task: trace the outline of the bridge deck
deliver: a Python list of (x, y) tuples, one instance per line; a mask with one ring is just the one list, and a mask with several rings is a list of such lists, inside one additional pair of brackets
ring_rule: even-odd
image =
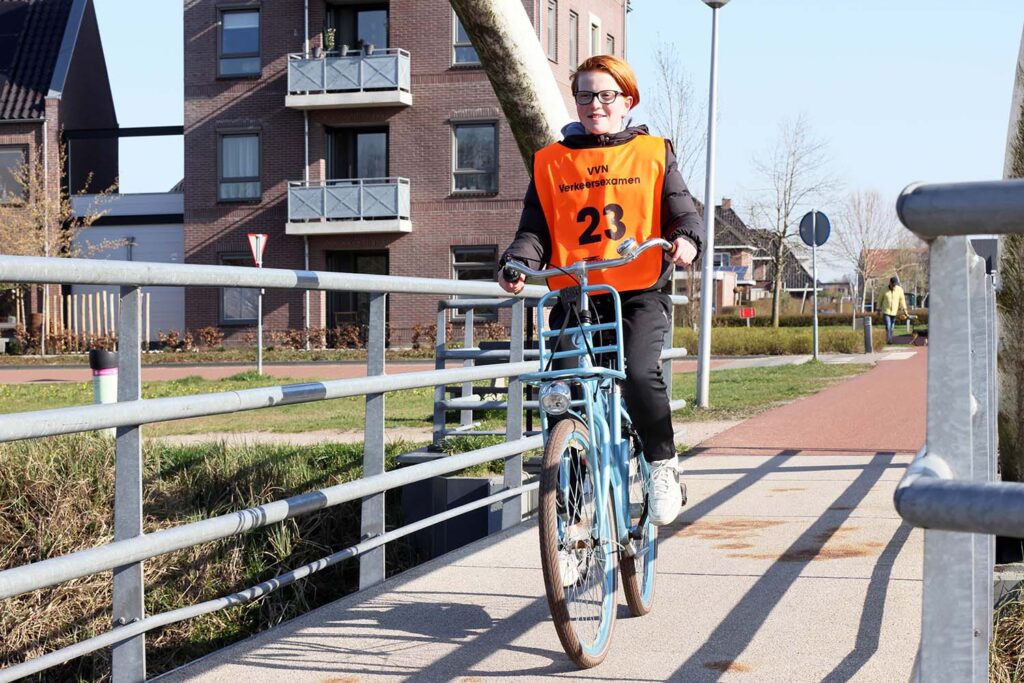
[(781, 454), (774, 456), (700, 456), (688, 462), (691, 501), (680, 521), (663, 531), (655, 610), (645, 618), (629, 618), (622, 596), (613, 648), (605, 664), (591, 671), (577, 672), (563, 655), (550, 622), (541, 579), (535, 524), (530, 523), (412, 570), (378, 588), (342, 600), (210, 656), (161, 680), (240, 681), (283, 681), (474, 680), (497, 677), (528, 680), (552, 677), (607, 680), (895, 681), (908, 679), (919, 636), (922, 536), (899, 521), (890, 499), (909, 455), (806, 456)]

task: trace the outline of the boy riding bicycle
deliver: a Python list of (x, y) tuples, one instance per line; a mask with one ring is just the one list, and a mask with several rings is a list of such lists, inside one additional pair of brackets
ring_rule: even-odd
[[(563, 128), (564, 139), (535, 153), (532, 177), (515, 239), (502, 256), (501, 263), (513, 258), (527, 264), (563, 267), (585, 258), (615, 258), (617, 245), (630, 237), (639, 243), (656, 236), (673, 243), (673, 251), (649, 250), (627, 266), (592, 273), (591, 282), (609, 284), (620, 292), (626, 366), (625, 400), (651, 469), (650, 516), (653, 523), (661, 526), (675, 520), (682, 503), (669, 402), (660, 362), (671, 306), (667, 293), (676, 264), (689, 265), (700, 256), (705, 229), (679, 171), (669, 141), (649, 135), (645, 126), (624, 128), (625, 115), (640, 101), (635, 76), (626, 62), (605, 54), (585, 60), (570, 81), (580, 122)], [(592, 298), (590, 308), (597, 320), (614, 318), (610, 295)], [(562, 305), (551, 311), (550, 327), (557, 330), (571, 313)], [(499, 283), (509, 293), (518, 293), (525, 284), (522, 276), (511, 282), (499, 274)], [(570, 275), (548, 278), (549, 288), (558, 289), (576, 284)]]

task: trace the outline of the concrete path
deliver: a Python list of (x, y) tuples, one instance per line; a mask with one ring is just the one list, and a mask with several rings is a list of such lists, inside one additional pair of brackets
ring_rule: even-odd
[(484, 679), (646, 681), (901, 681), (909, 677), (919, 636), (922, 552), (922, 534), (901, 523), (891, 504), (894, 487), (923, 439), (925, 352), (879, 365), (870, 372), (741, 424), (702, 444), (702, 450), (684, 462), (691, 500), (678, 522), (663, 529), (659, 550), (656, 605), (650, 616), (629, 619), (620, 595), (619, 621), (611, 654), (602, 666), (586, 672), (575, 670), (561, 651), (544, 601), (535, 524), (531, 522), (411, 570), (379, 587), (338, 601), (183, 668), (162, 680), (273, 682), (300, 681), (480, 681)]

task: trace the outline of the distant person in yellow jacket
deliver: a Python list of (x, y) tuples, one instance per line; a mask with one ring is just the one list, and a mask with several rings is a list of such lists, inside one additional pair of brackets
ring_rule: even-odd
[(887, 343), (893, 343), (894, 326), (898, 316), (902, 313), (903, 317), (908, 315), (904, 291), (900, 285), (898, 277), (894, 276), (890, 278), (887, 291), (884, 294), (881, 301), (881, 309), (885, 323), (886, 331)]

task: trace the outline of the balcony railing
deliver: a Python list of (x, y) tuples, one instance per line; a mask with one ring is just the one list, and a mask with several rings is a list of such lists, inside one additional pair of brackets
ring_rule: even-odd
[(288, 107), (303, 109), (363, 107), (392, 105), (405, 106), (412, 105), (410, 56), (407, 51), (397, 48), (368, 51), (329, 52), (317, 57), (310, 54), (298, 53), (288, 55), (288, 94), (285, 102)]
[(288, 189), (288, 234), (346, 234), (377, 232), (410, 232), (410, 180), (403, 178), (369, 178), (365, 179), (344, 179), (290, 182)]

